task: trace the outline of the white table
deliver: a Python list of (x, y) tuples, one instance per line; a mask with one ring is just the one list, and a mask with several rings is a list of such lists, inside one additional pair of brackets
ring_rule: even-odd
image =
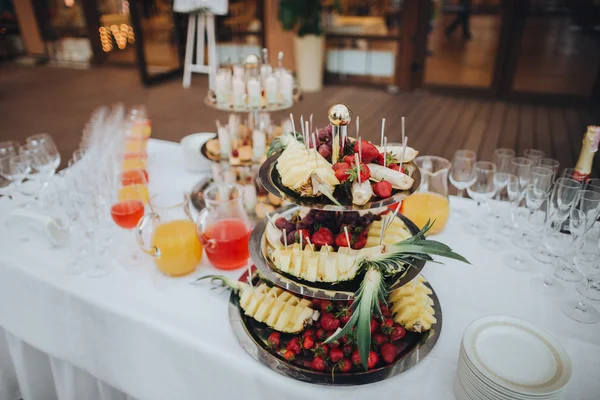
[[(230, 327), (227, 313), (228, 293), (209, 290), (210, 285), (194, 286), (187, 284), (198, 276), (218, 272), (205, 262), (193, 276), (170, 280), (159, 275), (150, 259), (140, 270), (128, 271), (120, 268), (100, 279), (66, 275), (61, 268), (70, 260), (67, 249), (53, 249), (44, 243), (16, 241), (4, 228), (0, 232), (0, 400), (15, 398), (18, 384), (25, 400), (82, 399), (192, 400), (203, 399), (363, 399), (373, 394), (381, 398), (432, 399), (453, 399), (452, 387), (462, 333), (472, 320), (488, 314), (503, 314), (527, 320), (552, 332), (565, 347), (573, 360), (574, 376), (566, 391), (566, 399), (597, 399), (600, 392), (600, 325), (581, 325), (564, 316), (559, 308), (560, 302), (576, 297), (574, 286), (569, 284), (566, 294), (559, 298), (546, 297), (531, 290), (527, 282), (534, 273), (512, 271), (502, 264), (502, 253), (482, 250), (474, 238), (463, 233), (459, 221), (451, 217), (445, 231), (436, 237), (467, 257), (473, 265), (446, 260), (443, 265), (429, 263), (423, 271), (437, 292), (443, 312), (443, 327), (439, 341), (428, 357), (401, 376), (368, 386), (334, 388), (301, 383), (279, 375), (255, 361), (240, 347)], [(151, 191), (178, 190), (187, 192), (201, 176), (185, 173), (177, 144), (152, 140), (149, 147)], [(473, 202), (452, 198), (452, 204), (460, 203), (474, 212)], [(6, 212), (7, 202), (2, 202), (0, 211)], [(236, 277), (240, 271), (228, 274)]]

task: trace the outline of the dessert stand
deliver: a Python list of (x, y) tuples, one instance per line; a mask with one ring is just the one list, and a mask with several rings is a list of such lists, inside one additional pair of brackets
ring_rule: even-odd
[[(412, 367), (422, 360), (434, 346), (438, 339), (442, 328), (442, 310), (435, 292), (428, 281), (424, 284), (432, 290), (431, 299), (437, 321), (430, 329), (423, 332), (407, 332), (405, 336), (393, 342), (397, 350), (397, 358), (390, 364), (381, 363), (379, 367), (366, 371), (334, 372), (330, 370), (321, 372), (311, 369), (307, 356), (299, 354), (296, 359), (290, 361), (284, 358), (281, 351), (275, 351), (268, 346), (267, 338), (274, 331), (266, 325), (246, 316), (239, 304), (238, 297), (235, 293), (230, 296), (229, 311), (229, 318), (236, 337), (244, 349), (255, 359), (280, 374), (291, 378), (310, 383), (328, 385), (356, 385), (367, 384), (390, 378)], [(244, 273), (239, 280), (249, 282), (256, 286), (264, 282), (294, 293), (308, 299), (312, 298), (339, 301), (351, 299), (358, 286), (351, 282), (334, 284), (318, 282), (309, 282), (279, 271), (271, 261), (267, 253), (266, 234), (267, 220), (263, 219), (255, 227), (251, 235), (249, 247), (251, 258), (255, 265)], [(277, 179), (277, 174), (274, 166), (279, 155), (275, 154), (261, 165), (260, 177), (269, 192), (281, 199), (293, 203), (277, 211), (282, 217), (290, 216), (303, 207), (334, 212), (341, 212), (371, 209), (376, 210), (398, 202), (414, 193), (420, 184), (420, 173), (415, 164), (406, 164), (415, 182), (410, 190), (397, 192), (387, 199), (373, 201), (359, 207), (348, 203), (341, 207), (329, 204), (327, 199), (316, 198), (311, 201), (290, 194)], [(396, 289), (415, 279), (420, 273), (425, 264), (424, 260), (414, 260), (415, 267), (408, 267), (403, 271), (392, 277), (390, 288)], [(414, 236), (419, 231), (418, 227), (399, 212), (395, 217), (400, 219)], [(283, 343), (287, 334), (281, 334)], [(345, 123), (349, 122), (348, 114)], [(335, 135), (336, 126), (333, 129)]]

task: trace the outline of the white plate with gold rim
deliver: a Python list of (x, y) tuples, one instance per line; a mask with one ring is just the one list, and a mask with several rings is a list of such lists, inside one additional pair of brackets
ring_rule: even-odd
[(548, 333), (529, 323), (515, 318), (504, 316), (487, 316), (472, 322), (467, 328), (463, 336), (464, 353), (476, 371), (498, 386), (520, 394), (543, 398), (562, 390), (568, 383), (572, 374), (572, 367), (570, 359), (564, 348)]

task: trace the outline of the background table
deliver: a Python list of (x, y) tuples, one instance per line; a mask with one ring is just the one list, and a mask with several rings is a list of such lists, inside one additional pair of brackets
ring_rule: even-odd
[[(502, 253), (480, 249), (474, 237), (463, 233), (460, 220), (452, 216), (444, 232), (435, 237), (470, 259), (472, 266), (449, 260), (442, 264), (428, 263), (423, 272), (436, 290), (443, 312), (443, 328), (437, 345), (422, 362), (400, 376), (373, 385), (335, 388), (306, 384), (280, 376), (252, 359), (239, 345), (230, 327), (227, 312), (229, 294), (209, 289), (209, 284), (195, 286), (188, 284), (198, 276), (218, 272), (204, 261), (194, 276), (172, 279), (161, 276), (148, 258), (144, 266), (134, 270), (119, 267), (106, 277), (92, 280), (84, 275), (69, 276), (62, 271), (70, 259), (70, 252), (36, 240), (25, 242), (13, 238), (7, 229), (0, 230), (0, 399), (15, 399), (19, 384), (25, 400), (135, 399), (139, 400), (256, 399), (361, 399), (374, 395), (382, 398), (431, 399), (454, 399), (452, 388), (462, 333), (472, 320), (488, 314), (502, 314), (524, 319), (552, 332), (565, 347), (572, 359), (574, 374), (565, 394), (568, 399), (597, 399), (600, 392), (600, 325), (581, 325), (564, 316), (559, 308), (560, 303), (577, 295), (572, 283), (563, 297), (553, 298), (533, 292), (527, 281), (537, 272), (517, 272), (503, 266)], [(184, 171), (178, 144), (151, 140), (149, 147), (150, 192), (187, 191), (202, 177)], [(475, 206), (471, 201), (452, 198), (452, 206), (459, 204), (475, 214)], [(5, 214), (10, 205), (6, 199), (0, 203), (0, 214)], [(513, 245), (508, 245), (506, 252), (517, 251)], [(242, 272), (227, 273), (234, 278)]]

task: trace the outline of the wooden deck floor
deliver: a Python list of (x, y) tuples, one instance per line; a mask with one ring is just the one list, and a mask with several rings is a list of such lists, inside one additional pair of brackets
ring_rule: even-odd
[[(379, 137), (381, 118), (386, 117), (386, 132), (390, 141), (400, 141), (400, 116), (407, 117), (407, 134), (411, 146), (419, 150), (421, 154), (431, 154), (451, 158), (455, 150), (465, 148), (476, 150), (482, 160), (490, 160), (496, 147), (512, 147), (520, 154), (527, 148), (539, 148), (549, 156), (558, 159), (562, 167), (571, 167), (575, 164), (586, 125), (600, 123), (600, 110), (597, 106), (579, 107), (554, 107), (418, 93), (393, 95), (377, 89), (341, 86), (328, 86), (320, 93), (307, 95), (292, 110), (296, 118), (313, 113), (317, 127), (327, 124), (327, 109), (332, 103), (341, 102), (348, 104), (361, 121), (361, 136), (376, 141)], [(215, 130), (215, 118), (226, 122), (227, 114), (207, 108), (203, 103), (206, 87), (206, 77), (194, 77), (192, 89), (183, 90), (179, 79), (151, 88), (143, 88), (140, 84), (135, 69), (99, 68), (88, 70), (76, 70), (47, 67), (27, 67), (5, 66), (0, 69), (0, 140), (15, 139), (22, 140), (33, 133), (48, 132), (55, 135), (65, 161), (77, 146), (82, 128), (95, 107), (120, 101), (128, 105), (143, 103), (147, 105), (153, 122), (153, 137), (175, 141), (190, 133)], [(289, 112), (274, 113), (273, 119), (277, 122), (289, 116)], [(349, 133), (354, 136), (354, 122)], [(595, 165), (600, 167), (600, 158)]]

